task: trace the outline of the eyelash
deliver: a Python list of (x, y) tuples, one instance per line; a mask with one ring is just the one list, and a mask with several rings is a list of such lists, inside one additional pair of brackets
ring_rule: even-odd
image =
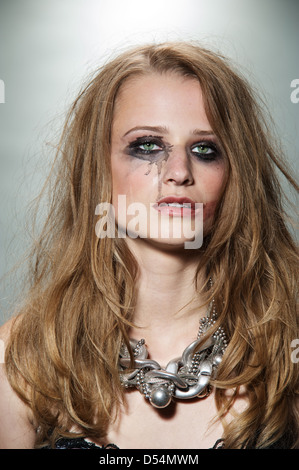
[[(197, 143), (190, 148), (192, 152), (198, 159), (203, 160), (208, 162), (213, 161), (215, 161), (220, 155), (219, 151), (215, 143), (210, 141), (203, 141)], [(210, 150), (210, 153), (206, 153), (194, 152), (193, 150), (198, 147), (206, 148)]]
[[(137, 158), (138, 155), (145, 156), (156, 155), (157, 153), (165, 151), (165, 149), (170, 146), (168, 146), (163, 143), (162, 138), (149, 136), (143, 136), (145, 137), (140, 137), (135, 140), (131, 143), (129, 145), (129, 150), (133, 151), (133, 152)], [(142, 145), (146, 145), (146, 144), (150, 145), (151, 144), (155, 145), (161, 148), (158, 149), (152, 150), (146, 150), (141, 148)]]
[[(128, 153), (132, 156), (139, 158), (151, 156), (155, 156), (161, 152), (170, 151), (172, 147), (171, 145), (164, 143), (162, 137), (144, 136), (143, 137), (139, 137), (129, 144), (128, 149)], [(212, 162), (220, 157), (220, 153), (215, 143), (211, 141), (207, 140), (208, 141), (200, 141), (190, 147), (189, 151), (196, 159), (207, 162)], [(194, 152), (194, 149), (199, 147), (206, 147), (210, 152), (205, 154), (198, 152)], [(142, 149), (141, 146), (146, 144), (149, 145), (153, 144), (160, 148), (151, 150), (147, 149)]]

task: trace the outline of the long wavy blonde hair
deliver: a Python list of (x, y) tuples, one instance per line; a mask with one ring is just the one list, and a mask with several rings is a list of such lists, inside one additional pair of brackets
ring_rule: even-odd
[[(54, 184), (49, 186), (51, 199), (49, 213), (40, 237), (31, 254), (31, 286), (23, 306), (16, 318), (6, 353), (7, 374), (13, 388), (31, 409), (38, 429), (36, 445), (65, 436), (73, 436), (72, 427), (83, 436), (100, 439), (105, 436), (108, 424), (117, 413), (123, 394), (118, 375), (118, 352), (132, 319), (135, 297), (134, 285), (138, 267), (124, 240), (120, 238), (99, 238), (95, 232), (95, 207), (101, 202), (111, 202), (110, 137), (114, 106), (120, 87), (129, 78), (151, 73), (171, 72), (196, 78), (202, 87), (208, 119), (222, 146), (228, 165), (227, 184), (211, 231), (204, 241), (201, 258), (207, 279), (213, 278), (213, 293), (219, 314), (218, 320), (229, 336), (229, 345), (218, 372), (215, 393), (220, 419), (224, 418), (241, 386), (245, 386), (249, 402), (249, 407), (229, 424), (224, 424), (225, 448), (267, 447), (287, 435), (287, 446), (295, 446), (298, 438), (296, 402), (299, 368), (291, 359), (291, 341), (298, 337), (297, 282), (298, 251), (288, 229), (276, 169), (282, 172), (292, 186), (298, 190), (281, 157), (281, 149), (274, 144), (256, 97), (246, 82), (221, 55), (189, 43), (165, 43), (130, 49), (103, 66), (75, 100), (66, 121), (52, 173)], [(225, 392), (228, 388), (236, 392), (228, 399)], [(210, 296), (207, 285), (202, 289)]]

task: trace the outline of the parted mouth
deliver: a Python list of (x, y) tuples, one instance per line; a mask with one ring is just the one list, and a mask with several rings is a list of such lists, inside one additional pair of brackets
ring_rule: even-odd
[(197, 214), (199, 209), (197, 204), (191, 199), (187, 197), (170, 196), (164, 197), (158, 200), (156, 204), (154, 204), (153, 208), (163, 215), (178, 217), (193, 216)]
[(157, 201), (156, 207), (158, 206), (159, 208), (164, 207), (171, 207), (186, 208), (190, 209), (195, 210), (195, 201), (191, 200), (190, 198), (184, 197), (168, 196), (170, 197), (165, 197)]

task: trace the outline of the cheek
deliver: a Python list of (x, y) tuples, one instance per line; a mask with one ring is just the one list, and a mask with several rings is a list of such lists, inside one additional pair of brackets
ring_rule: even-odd
[(204, 221), (213, 218), (215, 210), (220, 200), (222, 194), (225, 181), (225, 172), (224, 168), (220, 167), (212, 170), (208, 170), (204, 178), (204, 206), (203, 211)]
[(225, 180), (225, 170), (224, 165), (220, 165), (216, 167), (209, 168), (201, 174), (201, 179), (203, 188), (208, 202), (212, 200), (217, 202), (221, 195), (224, 186)]
[(113, 192), (113, 197), (115, 198), (119, 195), (124, 195), (128, 193), (128, 189), (130, 188), (131, 184), (130, 178), (132, 174), (132, 172), (130, 168), (122, 162), (121, 158), (118, 158), (118, 156), (112, 156), (111, 161), (112, 180)]
[(153, 178), (149, 175), (145, 175), (147, 167), (147, 165), (143, 164), (141, 170), (140, 168), (136, 169), (134, 166), (122, 165), (118, 165), (116, 169), (112, 164), (112, 174), (113, 194), (113, 198), (116, 199), (118, 195), (126, 195), (128, 202), (142, 202), (143, 196), (145, 192), (149, 189), (149, 183), (153, 182)]

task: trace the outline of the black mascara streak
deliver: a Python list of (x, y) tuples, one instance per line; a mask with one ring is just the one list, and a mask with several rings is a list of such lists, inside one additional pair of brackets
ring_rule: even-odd
[(159, 200), (162, 196), (161, 197), (162, 189), (162, 180), (161, 176), (162, 170), (162, 166), (164, 161), (166, 162), (172, 150), (173, 145), (166, 145), (163, 151), (164, 155), (164, 156), (155, 161), (149, 161), (147, 173), (146, 171), (145, 175), (149, 175), (151, 171), (151, 170), (154, 163), (157, 167), (158, 179), (158, 193), (157, 200)]

